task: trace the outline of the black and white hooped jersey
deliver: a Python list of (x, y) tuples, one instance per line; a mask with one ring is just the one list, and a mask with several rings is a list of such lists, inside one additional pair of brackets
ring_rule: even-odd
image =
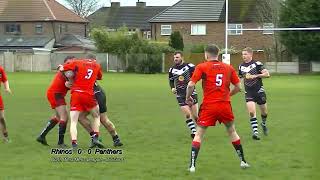
[[(180, 65), (175, 65), (170, 68), (169, 71), (169, 79), (170, 87), (172, 88), (176, 88), (177, 92), (177, 97), (185, 97), (186, 95), (186, 89), (189, 82), (195, 69), (195, 65), (190, 63), (184, 63)], [(192, 95), (197, 94), (195, 90), (194, 91)]]
[(247, 73), (251, 73), (249, 74), (254, 75), (261, 74), (261, 71), (266, 68), (264, 68), (263, 64), (262, 62), (253, 60), (247, 63), (243, 62), (243, 63), (239, 65), (239, 76), (240, 78), (244, 78), (244, 82), (245, 90), (248, 91), (252, 90), (255, 91), (260, 92), (264, 92), (262, 80), (261, 78), (250, 79), (246, 79), (245, 77)]
[(94, 94), (101, 93), (105, 94), (104, 90), (102, 89), (100, 85), (96, 82), (94, 84)]

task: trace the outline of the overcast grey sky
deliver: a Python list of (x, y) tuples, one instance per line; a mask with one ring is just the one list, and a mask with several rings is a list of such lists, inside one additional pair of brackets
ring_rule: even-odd
[[(146, 2), (146, 5), (149, 6), (171, 6), (178, 2), (180, 0), (140, 0), (140, 2)], [(110, 2), (120, 2), (121, 6), (135, 6), (137, 0), (98, 0), (100, 1), (99, 5), (104, 6), (110, 6)], [(63, 0), (56, 0), (59, 2), (65, 5), (66, 5), (65, 1)]]

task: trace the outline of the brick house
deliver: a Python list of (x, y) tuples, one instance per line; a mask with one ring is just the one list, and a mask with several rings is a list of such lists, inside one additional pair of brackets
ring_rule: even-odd
[(98, 10), (89, 16), (88, 18), (90, 22), (90, 26), (94, 27), (97, 26), (101, 26), (106, 28), (110, 31), (115, 31), (122, 26), (126, 26), (130, 32), (140, 32), (142, 37), (149, 39), (151, 38), (151, 24), (147, 21), (154, 16), (169, 7), (167, 6), (146, 6), (146, 2), (136, 2), (136, 6), (121, 6), (119, 2), (111, 2), (111, 7), (103, 7)]
[(88, 20), (82, 18), (74, 13), (73, 12), (54, 0), (0, 0), (0, 50), (13, 50), (39, 48), (53, 49), (57, 43), (61, 45), (59, 41), (63, 40), (66, 36), (75, 35), (83, 37), (87, 37)]
[[(152, 39), (158, 41), (167, 41), (171, 33), (175, 31), (179, 31), (182, 34), (185, 44), (202, 44), (213, 43), (217, 44), (221, 47), (224, 47), (225, 29), (225, 25), (224, 21), (225, 17), (225, 0), (182, 0), (150, 19), (149, 21), (152, 25)], [(255, 13), (256, 1), (248, 0), (229, 0), (229, 28), (236, 29), (246, 28), (273, 27), (273, 25), (267, 22), (263, 24), (255, 23)], [(229, 47), (231, 46), (237, 49), (241, 49), (247, 46), (249, 46), (255, 49), (262, 49), (271, 47), (273, 42), (273, 31), (247, 31), (235, 30), (233, 31), (229, 31)]]

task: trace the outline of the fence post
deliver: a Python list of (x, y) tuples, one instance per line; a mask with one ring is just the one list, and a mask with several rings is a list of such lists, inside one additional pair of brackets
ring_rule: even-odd
[(162, 73), (165, 73), (165, 53), (162, 53)]
[(106, 60), (107, 68), (107, 72), (109, 72), (109, 53), (104, 54), (106, 55)]
[(126, 62), (125, 60), (126, 64), (125, 66), (127, 70), (129, 66), (128, 56), (127, 52), (125, 57), (126, 59), (125, 58)]
[(35, 55), (34, 53), (31, 57), (31, 64), (30, 62), (31, 66), (31, 70), (30, 68), (31, 72), (33, 72), (33, 59)]

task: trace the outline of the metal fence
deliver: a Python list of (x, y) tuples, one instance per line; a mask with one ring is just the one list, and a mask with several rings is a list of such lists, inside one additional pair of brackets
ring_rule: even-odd
[[(106, 72), (141, 72), (148, 73), (152, 71), (161, 72), (166, 72), (173, 64), (173, 53), (163, 54), (134, 54), (114, 55), (106, 53), (96, 53), (97, 60), (101, 65), (102, 69)], [(63, 63), (63, 60), (68, 56), (74, 56), (78, 58), (84, 58), (88, 54), (82, 53), (67, 53), (55, 52), (53, 53), (47, 52), (27, 53), (5, 52), (0, 54), (0, 65), (4, 67), (6, 71), (11, 72), (23, 71), (32, 72), (42, 72), (55, 70), (58, 65)], [(290, 73), (319, 72), (320, 70), (320, 62), (310, 62), (306, 63), (292, 62), (267, 62), (264, 58), (263, 54), (259, 54), (254, 58), (261, 60), (271, 72), (282, 73)], [(184, 57), (186, 62), (197, 64), (204, 61), (204, 53), (195, 53), (193, 54), (185, 54)], [(231, 64), (236, 68), (242, 61), (240, 55), (231, 55)]]

